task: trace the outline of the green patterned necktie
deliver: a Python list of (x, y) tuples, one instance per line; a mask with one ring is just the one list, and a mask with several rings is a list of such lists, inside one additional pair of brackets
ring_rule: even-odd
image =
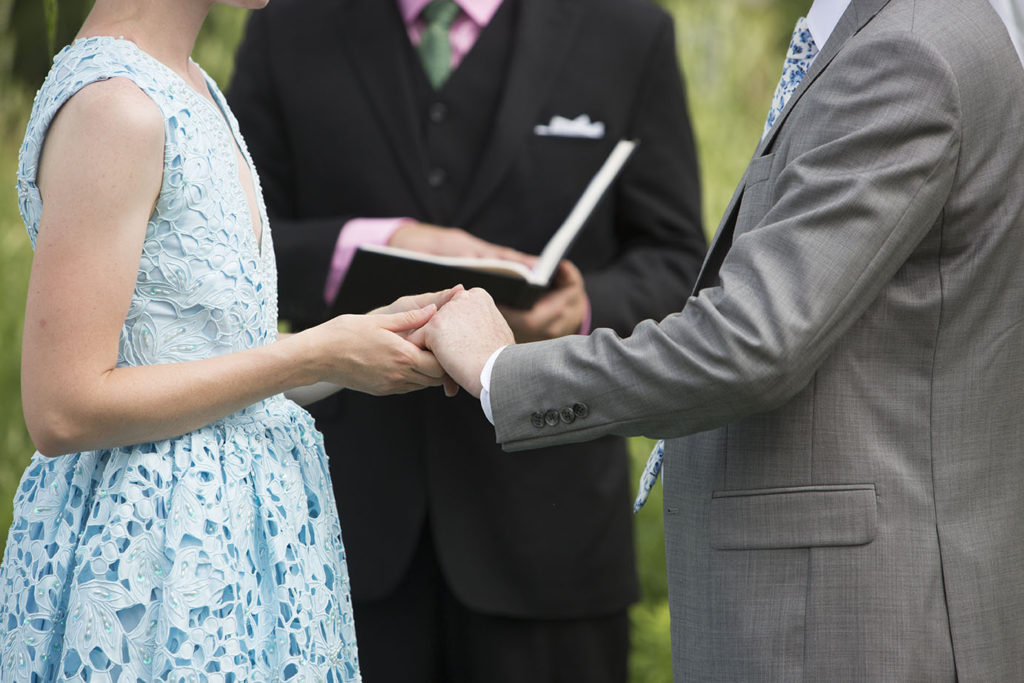
[(420, 15), (425, 25), (417, 51), (429, 81), (435, 90), (440, 89), (451, 74), (451, 48), (449, 35), (452, 24), (461, 10), (454, 0), (434, 0), (424, 7)]

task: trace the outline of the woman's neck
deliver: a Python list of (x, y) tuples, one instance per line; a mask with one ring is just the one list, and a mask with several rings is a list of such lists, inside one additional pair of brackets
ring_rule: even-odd
[(141, 49), (165, 64), (188, 81), (194, 80), (194, 75), (189, 67), (189, 59), (201, 26), (214, 0), (96, 0), (78, 35), (79, 38), (104, 35), (124, 38), (133, 42)]

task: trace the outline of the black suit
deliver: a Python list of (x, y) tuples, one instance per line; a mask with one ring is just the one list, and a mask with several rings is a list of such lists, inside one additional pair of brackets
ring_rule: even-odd
[[(568, 256), (584, 274), (594, 325), (628, 333), (641, 319), (662, 317), (681, 308), (704, 253), (695, 159), (670, 18), (646, 0), (507, 0), (442, 91), (429, 90), (393, 0), (278, 0), (251, 17), (228, 97), (258, 168), (272, 223), (279, 267), (281, 313), (300, 329), (324, 320), (323, 287), (338, 232), (347, 218), (406, 216), (429, 223), (458, 226), (481, 238), (537, 254), (619, 137), (640, 138), (640, 147)], [(501, 452), (477, 401), (464, 393), (452, 400), (434, 390), (398, 397), (376, 398), (345, 391), (312, 409), (326, 440), (351, 574), (358, 629), (361, 607), (394, 594), (424, 538), (455, 600), (474, 612), (530, 620), (588, 618), (623, 613), (636, 594), (625, 442), (617, 438), (512, 456)], [(602, 140), (536, 136), (535, 125), (582, 114), (606, 125)], [(360, 629), (360, 648), (366, 660), (374, 646)]]

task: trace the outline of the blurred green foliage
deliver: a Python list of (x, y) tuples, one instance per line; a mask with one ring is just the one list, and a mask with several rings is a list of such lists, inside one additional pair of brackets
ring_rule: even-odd
[[(734, 0), (726, 3), (694, 0), (660, 0), (675, 17), (678, 49), (690, 97), (690, 106), (701, 165), (706, 230), (710, 237), (756, 144), (781, 65), (793, 23), (811, 0)], [(21, 416), (19, 358), (23, 311), (32, 252), (18, 213), (14, 181), (18, 150), (33, 94), (44, 77), (51, 61), (46, 19), (38, 0), (0, 0), (0, 303), (0, 543), (5, 539), (11, 516), (11, 499), (32, 450)], [(669, 628), (660, 485), (637, 519), (636, 532), (642, 600), (632, 611), (631, 680), (637, 683), (671, 683)], [(231, 75), (234, 51), (242, 33), (246, 12), (220, 5), (214, 8), (197, 42), (194, 57), (220, 84), (226, 85)], [(53, 26), (58, 46), (70, 42), (91, 5), (91, 0), (60, 0), (60, 12)], [(643, 438), (631, 441), (634, 475), (638, 475), (653, 443)]]
[(31, 256), (31, 251), (18, 211), (16, 193), (14, 189), (17, 152), (31, 100), (28, 89), (15, 80), (13, 70), (15, 51), (12, 36), (13, 0), (0, 0), (0, 537), (5, 539), (11, 516), (11, 502), (23, 468), (32, 450), (23, 422), (20, 399), (20, 367), (19, 358), (23, 311)]
[(56, 0), (43, 0), (43, 9), (45, 21), (48, 46), (52, 52), (54, 47), (56, 38), (57, 18), (57, 4)]
[[(802, 12), (810, 6), (809, 0), (702, 2), (695, 0), (660, 0), (675, 18), (677, 46), (689, 97), (690, 112), (699, 155), (706, 234), (711, 237), (759, 139), (769, 104), (779, 75), (793, 25)], [(636, 541), (642, 601), (631, 609), (630, 680), (636, 683), (672, 683), (661, 486), (656, 486), (644, 510), (636, 517)], [(635, 438), (631, 444), (633, 479), (637, 481), (653, 442)]]

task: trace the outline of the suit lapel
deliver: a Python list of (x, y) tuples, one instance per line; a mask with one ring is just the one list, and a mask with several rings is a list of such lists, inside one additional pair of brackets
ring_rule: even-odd
[[(848, 40), (862, 28), (887, 4), (889, 0), (853, 0), (829, 37), (824, 48), (815, 59), (797, 89), (790, 98), (767, 135), (759, 143), (754, 154), (755, 159), (763, 155), (773, 142), (789, 113), (802, 96), (835, 57)], [(705, 275), (717, 271), (725, 255), (719, 251), (729, 248), (738, 209), (746, 183), (746, 171), (738, 185), (725, 211), (721, 222), (709, 248), (700, 272), (695, 282), (694, 294), (704, 285)]]
[[(395, 0), (345, 0), (345, 8), (339, 28), (341, 35), (340, 41), (344, 46), (351, 66), (382, 126), (392, 152), (424, 214), (425, 221), (437, 222), (436, 213), (425, 178), (426, 158), (422, 139), (418, 132), (416, 114), (416, 100), (412, 90), (412, 80), (405, 54), (409, 49), (407, 36)], [(385, 27), (376, 31), (367, 27)]]
[(505, 87), (496, 115), (491, 137), (478, 163), (478, 172), (467, 190), (464, 201), (456, 214), (455, 225), (464, 226), (471, 220), (497, 186), (508, 169), (526, 137), (531, 133), (537, 115), (555, 80), (560, 65), (572, 42), (581, 15), (582, 3), (577, 0), (519, 0), (519, 13)]
[(856, 33), (887, 4), (888, 0), (853, 0), (840, 19), (822, 50), (814, 60), (810, 68), (776, 120), (772, 128), (760, 143), (754, 156), (760, 156), (771, 144), (789, 113), (806, 91), (840, 51), (850, 37)]

